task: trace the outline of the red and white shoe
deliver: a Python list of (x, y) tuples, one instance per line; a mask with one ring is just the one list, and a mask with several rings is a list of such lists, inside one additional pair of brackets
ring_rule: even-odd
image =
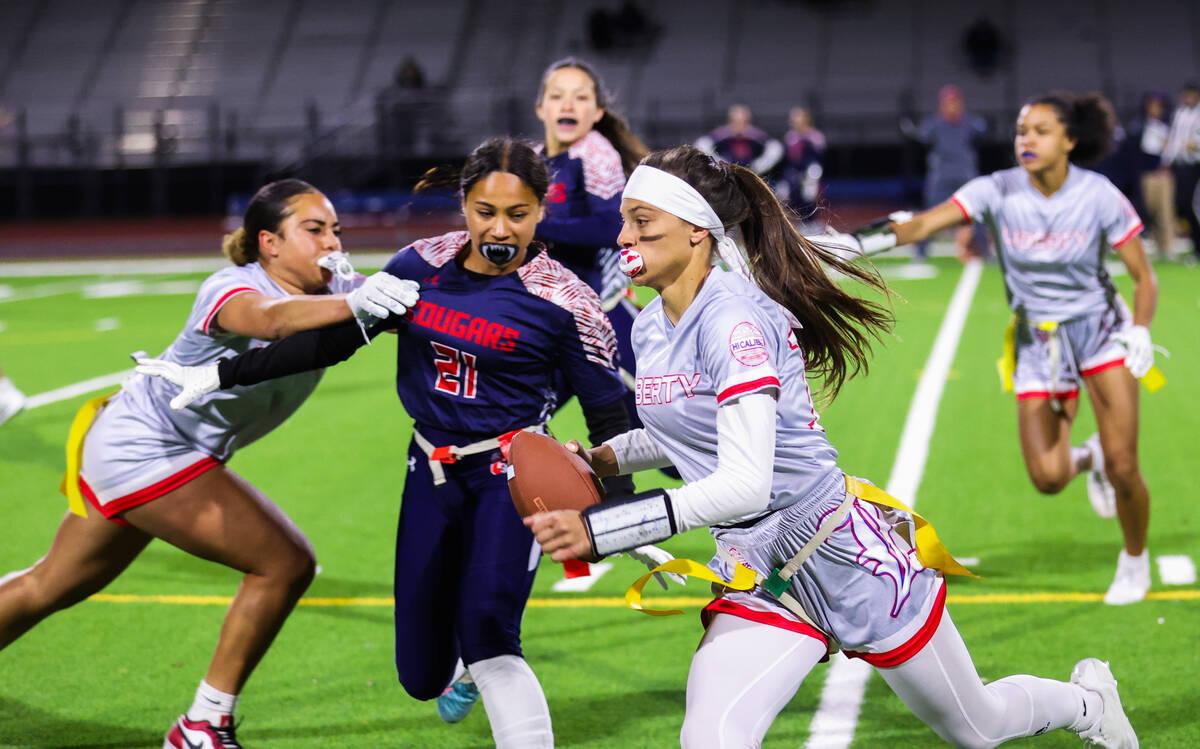
[(163, 749), (243, 749), (236, 739), (234, 724), (230, 715), (222, 716), (220, 724), (215, 725), (207, 721), (193, 721), (185, 714), (180, 716), (164, 738)]

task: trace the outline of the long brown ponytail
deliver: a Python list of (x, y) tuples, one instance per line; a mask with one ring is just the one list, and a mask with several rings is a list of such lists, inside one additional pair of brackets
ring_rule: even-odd
[(895, 319), (887, 306), (846, 293), (829, 275), (833, 270), (889, 297), (891, 292), (873, 268), (846, 261), (832, 252), (800, 235), (771, 189), (750, 169), (717, 160), (691, 146), (681, 146), (652, 153), (641, 162), (672, 174), (688, 182), (707, 200), (726, 228), (738, 227), (756, 283), (768, 296), (792, 312), (804, 327), (795, 331), (805, 355), (806, 369), (824, 379), (824, 393), (832, 400), (848, 378), (868, 371), (871, 341), (890, 331)]

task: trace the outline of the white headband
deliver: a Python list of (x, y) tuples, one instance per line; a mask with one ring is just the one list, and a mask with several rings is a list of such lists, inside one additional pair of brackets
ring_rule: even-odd
[[(685, 180), (657, 168), (645, 165), (638, 165), (630, 176), (623, 191), (622, 198), (643, 201), (694, 225), (708, 229), (716, 241), (717, 253), (731, 271), (738, 273), (756, 285), (745, 256), (732, 238), (726, 235), (723, 224), (711, 206), (701, 194)], [(803, 327), (789, 310), (779, 304), (793, 328)]]
[(708, 229), (715, 239), (717, 252), (730, 269), (753, 281), (746, 259), (731, 237), (726, 235), (721, 221), (711, 206), (699, 192), (683, 179), (659, 169), (645, 165), (638, 165), (630, 176), (623, 192), (623, 198), (640, 200), (678, 217), (696, 226)]

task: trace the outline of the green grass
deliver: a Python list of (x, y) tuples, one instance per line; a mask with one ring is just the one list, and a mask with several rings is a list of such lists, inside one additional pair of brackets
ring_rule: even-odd
[[(1013, 398), (999, 392), (994, 365), (1007, 315), (998, 271), (988, 267), (975, 299), (943, 399), (917, 503), (954, 553), (979, 557), (982, 580), (952, 581), (950, 609), (984, 679), (1024, 672), (1064, 679), (1077, 659), (1091, 654), (1111, 661), (1132, 719), (1146, 747), (1200, 747), (1200, 600), (1193, 585), (1190, 600), (1153, 600), (1120, 609), (1094, 602), (970, 603), (970, 597), (991, 594), (1102, 592), (1111, 578), (1119, 545), (1118, 527), (1091, 514), (1081, 481), (1054, 498), (1036, 494), (1025, 475), (1017, 443)], [(224, 606), (90, 601), (52, 617), (0, 654), (0, 747), (158, 747), (169, 722), (187, 706), (212, 653)], [(385, 340), (330, 371), (311, 401), (277, 431), (233, 458), (230, 466), (272, 497), (310, 535), (323, 569), (307, 596), (385, 598), (391, 593), (393, 539), (410, 425), (391, 389), (394, 347)], [(620, 607), (546, 607), (544, 601), (616, 599), (643, 568), (619, 558), (614, 569), (586, 594), (558, 594), (549, 588), (562, 572), (544, 562), (524, 624), (525, 654), (547, 692), (559, 747), (677, 747), (689, 660), (701, 633), (695, 605), (682, 617), (650, 618)], [(251, 747), (485, 747), (492, 741), (482, 708), (454, 727), (441, 724), (432, 705), (407, 698), (393, 676), (390, 607), (300, 606), (255, 674), (240, 701), (241, 736)], [(130, 367), (127, 353), (141, 348), (156, 354), (172, 340), (190, 309), (191, 295), (87, 298), (76, 292), (0, 303), (0, 365), (30, 395)], [(1200, 557), (1200, 526), (1190, 474), (1199, 432), (1200, 283), (1194, 268), (1160, 265), (1161, 303), (1153, 334), (1173, 355), (1161, 364), (1171, 384), (1143, 401), (1142, 459), (1153, 498), (1150, 552)], [(876, 347), (869, 376), (852, 381), (821, 417), (847, 471), (886, 483), (912, 394), (959, 274), (959, 264), (947, 259), (931, 281), (897, 281), (897, 334)], [(57, 488), (63, 465), (62, 442), (81, 397), (25, 412), (0, 429), (0, 572), (27, 566), (44, 553), (66, 505)], [(232, 596), (239, 575), (155, 542), (106, 593)], [(942, 745), (876, 678), (870, 680), (854, 746), (934, 747)], [(819, 699), (826, 667), (820, 665), (770, 729), (765, 747), (800, 747)], [(708, 534), (694, 531), (663, 544), (675, 554), (705, 561), (713, 550)], [(572, 406), (553, 423), (559, 437), (583, 436), (582, 419)], [(1039, 747), (1078, 747), (1075, 736), (1062, 731), (1035, 741)], [(17, 292), (73, 279), (3, 279)], [(1080, 441), (1094, 429), (1085, 405), (1076, 424)], [(701, 599), (708, 586), (692, 581), (681, 595)], [(95, 320), (119, 319), (116, 330), (95, 331)], [(643, 487), (660, 482), (656, 474), (638, 478)]]

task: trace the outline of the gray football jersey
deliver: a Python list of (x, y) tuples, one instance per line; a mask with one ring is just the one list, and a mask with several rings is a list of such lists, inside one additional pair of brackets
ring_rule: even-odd
[[(187, 443), (220, 460), (227, 460), (232, 453), (265, 435), (289, 417), (313, 391), (323, 375), (323, 368), (253, 385), (216, 391), (198, 399), (179, 412), (169, 408), (169, 400), (180, 391), (176, 385), (157, 377), (135, 376), (124, 385), (119, 396), (123, 407), (139, 415), (139, 420), (153, 432)], [(216, 272), (202, 283), (184, 330), (158, 358), (188, 366), (201, 365), (257, 347), (265, 346), (270, 342), (225, 332), (215, 324), (217, 313), (228, 300), (241, 293), (254, 292), (273, 297), (283, 297), (289, 294), (270, 278), (258, 262), (242, 266), (232, 266)], [(335, 278), (329, 287), (332, 293), (345, 293), (362, 281), (346, 282)]]
[(987, 223), (998, 245), (1011, 308), (1024, 311), (1029, 320), (1062, 322), (1102, 310), (1116, 292), (1103, 265), (1105, 248), (1117, 248), (1141, 231), (1142, 224), (1132, 205), (1107, 178), (1095, 172), (1071, 165), (1064, 185), (1048, 198), (1033, 187), (1025, 170), (1019, 166), (970, 180), (951, 197), (969, 220)]
[(635, 395), (639, 415), (650, 436), (661, 445), (685, 481), (692, 482), (707, 476), (717, 469), (717, 407), (729, 398), (770, 388), (778, 389), (775, 462), (770, 509), (788, 506), (805, 495), (836, 466), (837, 455), (820, 424), (805, 374), (803, 355), (781, 309), (762, 290), (739, 275), (714, 267), (694, 300), (676, 325), (672, 325), (663, 311), (661, 298), (655, 298), (636, 318), (631, 335), (637, 363)]

